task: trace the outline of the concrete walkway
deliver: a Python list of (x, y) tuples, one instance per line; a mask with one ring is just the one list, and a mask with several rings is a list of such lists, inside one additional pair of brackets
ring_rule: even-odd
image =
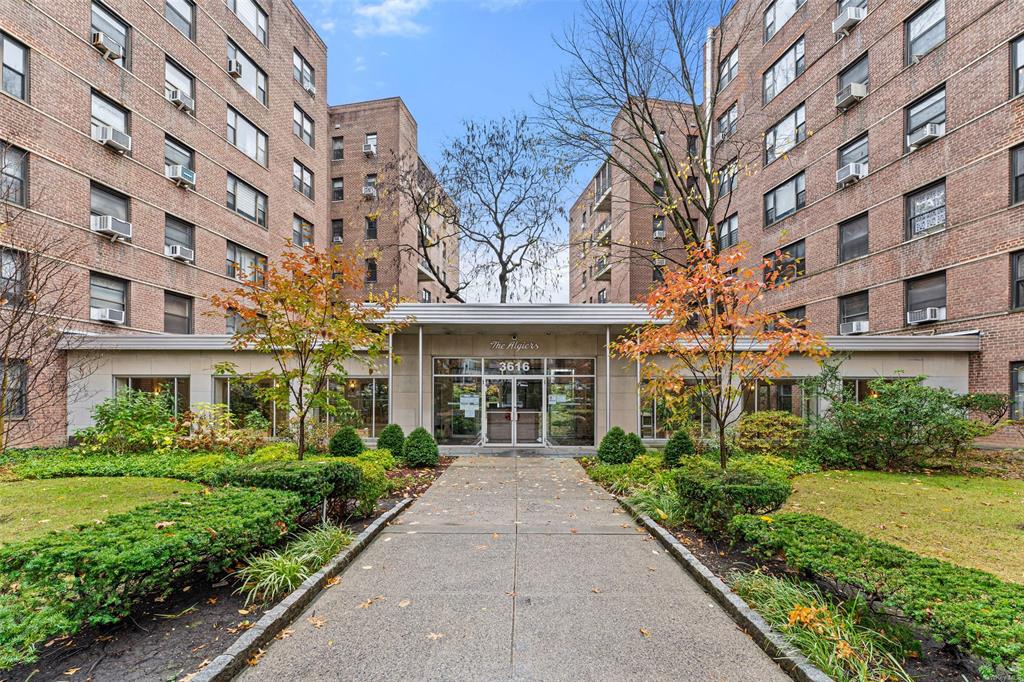
[(461, 457), (342, 574), (341, 582), (325, 591), (241, 680), (688, 680), (769, 682), (790, 679), (728, 617), (650, 536), (640, 530), (608, 494), (591, 482), (575, 460), (525, 457)]

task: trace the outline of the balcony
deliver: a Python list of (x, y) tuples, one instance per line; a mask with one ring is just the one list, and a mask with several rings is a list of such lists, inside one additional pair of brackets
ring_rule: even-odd
[(604, 163), (594, 179), (595, 194), (594, 211), (609, 212), (611, 208), (611, 167), (608, 163)]
[(593, 241), (596, 245), (603, 246), (611, 246), (612, 228), (611, 221), (606, 219), (596, 229), (593, 237)]
[(593, 279), (596, 281), (611, 281), (611, 264), (609, 259), (607, 256), (603, 256), (595, 260), (593, 268)]
[(421, 282), (426, 281), (437, 281), (426, 259), (420, 258), (417, 265), (417, 281)]

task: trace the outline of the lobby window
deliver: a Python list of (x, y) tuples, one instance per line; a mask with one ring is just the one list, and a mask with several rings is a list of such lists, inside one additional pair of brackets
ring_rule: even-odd
[(331, 239), (332, 243), (339, 243), (343, 242), (344, 236), (344, 219), (333, 219), (331, 222)]
[(868, 213), (856, 217), (839, 224), (839, 263), (844, 262), (867, 255), (869, 251)]
[(772, 273), (778, 273), (775, 283), (777, 284), (798, 278), (806, 274), (805, 241), (800, 240), (763, 257), (767, 262), (764, 272), (766, 282)]
[(344, 198), (344, 183), (343, 178), (332, 178), (332, 184), (331, 201), (342, 201)]
[(733, 158), (718, 170), (719, 180), (719, 197), (723, 197), (738, 189), (738, 158)]
[(129, 25), (100, 3), (93, 2), (91, 9), (91, 33), (104, 33), (104, 39), (113, 49), (109, 59), (113, 62), (125, 68), (130, 68), (130, 32)]
[(802, 35), (763, 75), (763, 103), (766, 104), (773, 99), (794, 80), (803, 73), (805, 68), (804, 49), (804, 39)]
[(232, 108), (227, 107), (227, 138), (230, 143), (249, 157), (263, 166), (267, 166), (267, 135), (247, 119)]
[(840, 91), (853, 84), (860, 84), (866, 87), (869, 85), (869, 63), (868, 54), (866, 53), (858, 59), (839, 74), (838, 81), (838, 88)]
[(945, 134), (946, 110), (945, 85), (936, 90), (907, 107), (905, 117), (905, 124), (907, 139), (907, 148), (910, 149), (910, 136), (930, 124), (938, 125), (938, 135)]
[(719, 90), (724, 88), (735, 79), (738, 74), (738, 48), (734, 48), (719, 64), (719, 79), (718, 86)]
[(233, 175), (227, 174), (227, 199), (226, 204), (229, 209), (265, 228), (267, 227), (267, 196)]
[(195, 40), (195, 7), (192, 0), (166, 0), (165, 5), (165, 18), (184, 35), (190, 39)]
[(718, 224), (718, 241), (720, 250), (724, 250), (738, 243), (738, 214), (734, 213)]
[(27, 152), (0, 140), (0, 201), (23, 206), (27, 205), (28, 195), (27, 191), (28, 159)]
[(292, 243), (297, 246), (302, 247), (313, 243), (314, 226), (311, 222), (297, 215), (293, 215), (293, 222)]
[(841, 168), (851, 164), (863, 164), (866, 171), (868, 164), (868, 135), (865, 134), (860, 137), (852, 141), (841, 147), (838, 152), (838, 167)]
[(298, 105), (294, 105), (293, 116), (293, 133), (300, 139), (310, 147), (314, 147), (315, 138), (314, 137), (314, 120), (304, 112)]
[(1019, 203), (1024, 202), (1024, 145), (1011, 149), (1011, 203)]
[(226, 258), (226, 273), (229, 277), (251, 281), (262, 284), (267, 266), (267, 257), (235, 243), (227, 241)]
[(268, 43), (268, 14), (253, 0), (226, 0), (229, 7), (252, 34), (266, 46)]
[(804, 0), (777, 0), (770, 4), (764, 14), (764, 42), (768, 42), (778, 31), (796, 12), (804, 4)]
[(378, 239), (378, 222), (376, 217), (366, 216), (365, 219), (365, 239), (370, 240), (374, 240)]
[(734, 103), (717, 120), (718, 136), (717, 142), (723, 141), (735, 133), (737, 124), (738, 114), (738, 104)]
[(10, 303), (21, 302), (24, 291), (27, 271), (26, 266), (25, 254), (9, 248), (0, 248), (0, 298)]
[(910, 239), (931, 232), (944, 229), (946, 225), (946, 189), (944, 180), (906, 196), (906, 238)]
[(331, 161), (340, 161), (344, 159), (344, 140), (343, 136), (332, 137), (331, 156)]
[(1024, 309), (1024, 250), (1011, 254), (1012, 307), (1016, 309)]
[(190, 148), (177, 141), (169, 136), (165, 136), (165, 174), (168, 174), (172, 166), (182, 166), (187, 169), (194, 170), (194, 151)]
[(1010, 417), (1014, 419), (1024, 418), (1024, 362), (1015, 362), (1011, 364), (1011, 377), (1010, 386), (1011, 400)]
[(377, 260), (372, 258), (365, 260), (365, 282), (368, 284), (377, 283)]
[(770, 164), (806, 138), (805, 106), (802, 102), (798, 107), (788, 114), (780, 121), (766, 131), (765, 138), (765, 165)]
[(608, 302), (607, 289), (602, 289), (598, 291), (597, 299), (597, 303), (603, 304)]
[(110, 100), (94, 91), (91, 100), (91, 136), (95, 139), (99, 138), (100, 128), (109, 127), (125, 133), (129, 133), (129, 115), (127, 110)]
[(295, 80), (306, 90), (315, 90), (315, 73), (313, 68), (310, 64), (297, 50), (293, 50), (293, 75)]
[(168, 247), (175, 246), (187, 248), (194, 251), (195, 243), (195, 229), (193, 225), (170, 215), (165, 215), (165, 241), (164, 239), (165, 251)]
[(1024, 35), (1011, 42), (1011, 66), (1012, 96), (1018, 96), (1024, 94)]
[(92, 273), (90, 277), (90, 318), (98, 317), (99, 312), (108, 309), (120, 311), (125, 314), (125, 323), (128, 324), (127, 308), (128, 284), (125, 280), (96, 273)]
[(907, 20), (905, 26), (906, 54), (906, 64), (913, 64), (945, 40), (946, 32), (945, 0), (933, 0), (918, 11)]
[(165, 291), (164, 296), (164, 332), (178, 334), (193, 334), (193, 298)]
[(267, 83), (267, 74), (259, 68), (253, 60), (234, 43), (228, 39), (227, 44), (227, 58), (238, 62), (241, 67), (241, 76), (235, 80), (264, 106), (268, 106)]
[(849, 322), (864, 321), (869, 321), (869, 295), (867, 290), (839, 298), (839, 321), (841, 325)]
[(12, 96), (23, 100), (27, 100), (28, 66), (28, 48), (0, 31), (0, 62), (2, 62), (2, 90)]
[(907, 312), (922, 311), (928, 308), (941, 308), (943, 320), (946, 306), (946, 276), (945, 272), (906, 281), (906, 298), (905, 303)]
[(169, 58), (165, 59), (165, 97), (171, 97), (173, 92), (178, 91), (194, 101), (194, 78), (191, 74)]
[(794, 213), (805, 206), (805, 174), (801, 172), (764, 195), (764, 214), (766, 227), (771, 225)]
[(90, 215), (95, 217), (104, 216), (111, 216), (121, 221), (130, 222), (130, 199), (124, 195), (94, 183), (90, 190)]
[(815, 398), (807, 394), (800, 385), (799, 380), (794, 378), (787, 378), (768, 381), (757, 381), (752, 389), (748, 387), (744, 390), (743, 407), (743, 412), (748, 413), (762, 411), (785, 411), (800, 417), (817, 414), (817, 402)]
[(115, 389), (119, 391), (128, 388), (137, 391), (168, 396), (168, 404), (174, 414), (179, 415), (183, 414), (189, 410), (190, 377), (118, 376), (115, 379)]
[(309, 199), (313, 199), (314, 193), (314, 175), (312, 171), (296, 160), (293, 160), (293, 189), (301, 193)]
[(10, 419), (22, 419), (27, 416), (28, 388), (28, 377), (27, 364), (21, 360), (0, 361), (0, 384), (6, 385), (3, 417)]

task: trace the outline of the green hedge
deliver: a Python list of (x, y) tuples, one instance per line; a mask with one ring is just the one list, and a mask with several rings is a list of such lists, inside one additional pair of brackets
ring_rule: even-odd
[(52, 637), (73, 633), (85, 626), (114, 623), (125, 617), (144, 599), (169, 594), (181, 579), (202, 572), (215, 577), (257, 549), (276, 543), (303, 508), (297, 494), (279, 491), (223, 489), (160, 502), (108, 517), (104, 522), (87, 525), (0, 547), (0, 668), (35, 659), (35, 645)]
[(360, 453), (357, 457), (358, 460), (363, 461), (372, 462), (381, 466), (385, 470), (391, 470), (397, 467), (397, 460), (392, 451), (387, 449), (377, 448), (379, 449), (366, 450)]
[(356, 458), (339, 458), (335, 461), (347, 464), (356, 468), (361, 472), (360, 484), (353, 496), (356, 501), (356, 513), (360, 516), (368, 516), (373, 513), (377, 502), (380, 498), (386, 495), (389, 489), (389, 482), (384, 468), (378, 462), (363, 458), (362, 454)]
[(936, 639), (978, 656), (994, 666), (1002, 666), (1014, 671), (1018, 680), (1024, 680), (1024, 585), (1008, 583), (982, 571), (961, 567), (936, 559), (923, 557), (895, 545), (873, 540), (824, 518), (808, 514), (784, 513), (769, 517), (737, 516), (730, 525), (735, 537), (751, 544), (752, 551), (767, 557), (782, 556), (790, 567), (806, 575), (830, 578), (842, 585), (852, 586), (890, 607), (898, 609), (913, 622), (928, 629)]
[(210, 483), (291, 491), (297, 493), (307, 509), (327, 498), (357, 498), (362, 482), (362, 473), (357, 460), (345, 461), (333, 458), (329, 460), (283, 462), (277, 461), (238, 465), (225, 468), (216, 473)]
[(792, 492), (787, 472), (776, 465), (774, 458), (750, 457), (730, 461), (728, 470), (723, 471), (717, 463), (698, 457), (693, 457), (686, 460), (677, 471), (676, 478), (681, 510), (684, 520), (707, 533), (718, 533), (724, 530), (732, 518), (738, 514), (765, 514), (781, 507)]

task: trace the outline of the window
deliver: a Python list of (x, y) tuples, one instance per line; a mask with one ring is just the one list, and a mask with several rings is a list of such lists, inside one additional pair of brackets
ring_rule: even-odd
[(194, 226), (170, 215), (165, 215), (165, 248), (172, 246), (179, 246), (194, 250), (195, 241)]
[(266, 107), (268, 103), (267, 90), (267, 77), (265, 72), (259, 68), (252, 59), (232, 42), (227, 40), (227, 58), (238, 62), (241, 67), (241, 77), (237, 79), (238, 83), (255, 98)]
[(719, 90), (724, 88), (735, 79), (738, 74), (738, 48), (734, 48), (719, 64), (719, 81), (718, 86)]
[(803, 171), (764, 195), (765, 227), (773, 224), (794, 213), (805, 206), (805, 177)]
[(313, 199), (314, 176), (312, 172), (297, 160), (293, 160), (293, 188), (304, 195), (308, 198)]
[(773, 253), (766, 255), (765, 259), (768, 263), (764, 272), (766, 282), (772, 273), (778, 273), (775, 283), (779, 283), (806, 275), (805, 240), (800, 240), (780, 249)]
[(839, 300), (839, 320), (840, 324), (859, 321), (869, 321), (869, 295), (868, 291), (861, 292), (841, 297)]
[(0, 298), (9, 303), (16, 303), (21, 302), (24, 291), (27, 272), (26, 267), (25, 255), (18, 251), (6, 248), (0, 248)]
[(227, 137), (229, 142), (248, 156), (262, 165), (267, 166), (267, 137), (265, 133), (232, 108), (227, 107)]
[(907, 232), (907, 240), (923, 234), (942, 229), (946, 226), (946, 194), (945, 181), (942, 181), (906, 196)]
[(1011, 364), (1011, 379), (1010, 383), (1011, 387), (1011, 398), (1010, 417), (1014, 419), (1024, 418), (1024, 362), (1015, 362)]
[(372, 240), (378, 239), (378, 225), (377, 218), (368, 216), (365, 219), (365, 239)]
[(765, 163), (769, 164), (787, 152), (806, 138), (805, 105), (801, 104), (784, 118), (769, 129), (765, 135)]
[(256, 38), (266, 45), (268, 42), (268, 17), (265, 11), (253, 0), (227, 0), (229, 7)]
[(376, 191), (377, 183), (377, 174), (367, 174), (364, 179), (364, 188), (368, 188)]
[(430, 291), (426, 289), (421, 290), (420, 301), (422, 303), (430, 303), (432, 299), (432, 296)]
[(226, 275), (236, 279), (245, 279), (262, 284), (264, 279), (264, 274), (267, 267), (267, 257), (235, 243), (227, 241), (226, 264)]
[(718, 224), (718, 241), (720, 250), (724, 250), (738, 243), (738, 214), (734, 213)]
[(130, 203), (128, 197), (99, 185), (93, 183), (90, 194), (90, 215), (95, 216), (111, 216), (123, 221), (130, 221)]
[[(1024, 36), (1022, 36), (1011, 43), (1011, 91), (1013, 96), (1024, 94)], [(6, 60), (5, 62), (5, 89), (6, 87)]]
[(127, 303), (128, 283), (124, 280), (92, 272), (90, 276), (90, 315), (96, 312), (107, 309), (117, 310), (125, 313), (125, 321), (127, 324)]
[(846, 9), (851, 7), (862, 8), (866, 8), (867, 4), (867, 0), (839, 0), (838, 5), (838, 12), (842, 13), (841, 12)]
[(734, 103), (723, 115), (719, 117), (717, 121), (718, 131), (718, 141), (720, 142), (735, 133), (738, 115), (737, 103)]
[(22, 360), (9, 360), (5, 362), (0, 361), (0, 384), (6, 384), (6, 391), (3, 418), (19, 419), (27, 417), (28, 377), (27, 364)]
[(28, 164), (27, 152), (4, 142), (0, 141), (0, 201), (25, 206), (27, 202), (27, 180)]
[(165, 96), (169, 98), (174, 91), (178, 91), (187, 96), (194, 99), (194, 79), (192, 75), (170, 59), (166, 59), (165, 64)]
[(654, 239), (663, 239), (665, 236), (665, 215), (655, 215), (652, 219), (652, 230)]
[(313, 224), (307, 220), (297, 215), (293, 215), (293, 220), (292, 243), (296, 246), (302, 247), (313, 243)]
[(91, 10), (91, 33), (103, 33), (107, 42), (113, 46), (120, 55), (115, 58), (111, 54), (111, 61), (125, 68), (130, 68), (130, 47), (129, 26), (108, 9), (99, 3), (93, 2)]
[(656, 264), (652, 266), (652, 281), (657, 282), (664, 282), (664, 267)]
[(165, 173), (169, 173), (172, 166), (182, 166), (190, 170), (194, 170), (194, 151), (169, 136), (165, 136)]
[(28, 48), (14, 40), (5, 34), (0, 33), (0, 62), (2, 62), (2, 88), (4, 92), (23, 100), (27, 99), (27, 68)]
[(246, 218), (255, 222), (262, 227), (267, 227), (267, 196), (233, 175), (227, 174), (227, 207)]
[(332, 138), (331, 155), (331, 161), (340, 161), (344, 159), (344, 138), (340, 136)]
[(1011, 203), (1017, 203), (1024, 202), (1024, 145), (1011, 150)]
[(868, 254), (869, 244), (868, 214), (866, 213), (839, 224), (839, 263), (845, 262)]
[(782, 311), (782, 315), (794, 324), (801, 323), (806, 321), (806, 306), (800, 306)]
[(724, 197), (737, 189), (738, 185), (738, 160), (735, 157), (719, 170), (719, 191), (720, 197)]
[(795, 13), (804, 4), (804, 0), (777, 0), (770, 4), (764, 14), (764, 42), (769, 41), (778, 31)]
[(297, 50), (293, 50), (293, 75), (296, 81), (307, 91), (315, 88), (315, 74), (313, 68), (305, 58), (297, 51)]
[(608, 302), (607, 289), (602, 289), (598, 291), (597, 302), (602, 304)]
[(365, 259), (365, 282), (368, 284), (377, 283), (377, 264), (376, 259)]
[(293, 111), (293, 134), (311, 147), (314, 147), (314, 121), (296, 104)]
[(372, 132), (365, 135), (365, 140), (364, 144), (371, 149), (373, 154), (377, 154), (377, 137), (378, 137), (376, 132)]
[(1024, 250), (1011, 254), (1012, 308), (1019, 309), (1024, 308)]
[(98, 93), (93, 92), (91, 106), (91, 135), (94, 139), (98, 139), (101, 127), (111, 127), (119, 131), (129, 133), (129, 124), (128, 111)]
[(165, 291), (164, 298), (164, 332), (178, 334), (193, 334), (193, 298)]
[(344, 223), (343, 219), (333, 219), (331, 222), (331, 237), (332, 243), (342, 243), (344, 236)]
[(855, 83), (867, 86), (869, 83), (869, 63), (868, 54), (866, 53), (841, 72), (838, 78), (838, 89), (842, 90)]
[(905, 26), (907, 52), (906, 57), (907, 64), (912, 64), (945, 40), (946, 34), (945, 0), (933, 0), (922, 8), (908, 19)]
[(804, 38), (802, 35), (763, 75), (763, 100), (765, 105), (774, 98), (804, 71), (805, 67), (804, 52)]
[(195, 22), (195, 8), (192, 0), (166, 0), (165, 5), (165, 18), (184, 35), (189, 38), (194, 40), (195, 36), (194, 28)]
[(945, 134), (946, 110), (945, 88), (944, 86), (907, 107), (906, 116), (907, 148), (910, 144), (909, 139), (912, 134), (929, 124), (935, 124), (939, 126), (939, 134)]
[[(148, 393), (160, 393), (170, 396), (174, 415), (182, 415), (190, 410), (190, 377), (118, 376), (115, 379), (115, 390), (120, 391), (127, 388)], [(241, 420), (234, 423), (242, 423)]]
[(344, 183), (343, 178), (332, 178), (332, 186), (331, 201), (340, 201), (344, 199)]
[(864, 164), (865, 168), (868, 166), (868, 136), (866, 134), (838, 149), (838, 167), (841, 168), (847, 165), (855, 163)]
[(922, 310), (929, 307), (946, 308), (946, 277), (945, 272), (906, 281), (906, 311), (912, 311)]

